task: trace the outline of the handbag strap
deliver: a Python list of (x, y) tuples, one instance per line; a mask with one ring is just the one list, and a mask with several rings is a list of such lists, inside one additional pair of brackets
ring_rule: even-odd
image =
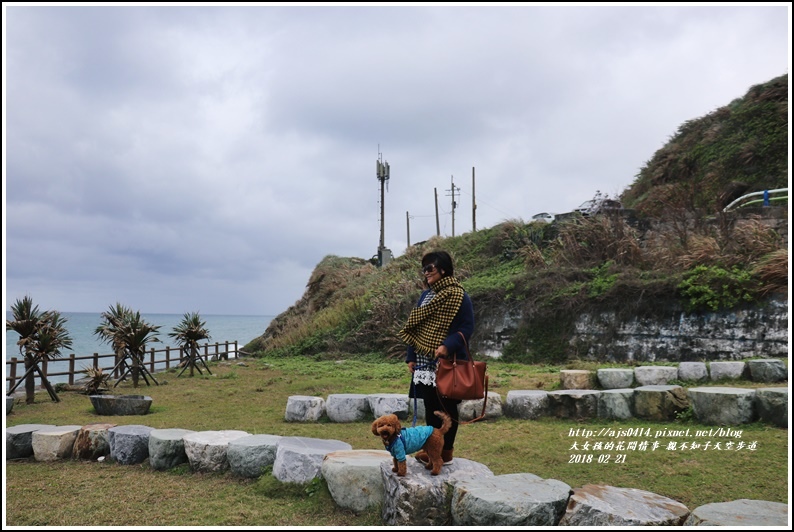
[[(454, 420), (460, 425), (469, 424), (484, 420), (488, 396), (488, 384), (489, 378), (486, 373), (484, 380), (484, 398), (482, 410), (480, 416), (468, 421)], [(457, 332), (461, 336), (468, 359), (471, 364), (475, 364), (473, 358), (469, 350), (467, 341), (461, 330)], [(439, 402), (446, 413), (449, 414), (444, 406), (442, 398), (436, 386), (436, 392), (439, 398)], [(456, 353), (453, 356), (453, 360), (457, 361)]]

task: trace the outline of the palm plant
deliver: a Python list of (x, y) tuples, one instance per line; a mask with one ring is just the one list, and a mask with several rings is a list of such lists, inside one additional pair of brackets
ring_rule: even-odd
[(196, 357), (201, 360), (208, 372), (211, 373), (205, 362), (198, 357), (199, 341), (211, 338), (206, 325), (206, 321), (202, 321), (198, 312), (191, 313), (185, 313), (181, 322), (171, 330), (173, 331), (167, 334), (177, 340), (184, 352), (188, 354), (187, 362), (184, 369), (190, 367), (190, 376), (193, 376), (194, 367), (202, 374), (201, 370), (196, 364)]
[[(13, 304), (11, 308), (13, 319), (6, 322), (6, 329), (15, 331), (20, 337), (17, 342), (20, 352), (24, 357), (26, 372), (24, 378), (27, 404), (33, 404), (35, 396), (35, 380), (34, 371), (38, 372), (50, 396), (54, 401), (58, 402), (59, 398), (38, 365), (43, 360), (48, 360), (62, 356), (62, 350), (71, 348), (73, 341), (65, 326), (67, 320), (55, 311), (40, 311), (28, 295)], [(15, 387), (8, 392), (13, 392)]]
[(149, 323), (142, 318), (139, 311), (128, 313), (127, 319), (122, 325), (122, 331), (120, 337), (126, 347), (127, 352), (132, 360), (132, 367), (131, 369), (133, 384), (137, 389), (139, 373), (144, 371), (144, 378), (148, 385), (147, 373), (157, 385), (157, 382), (151, 374), (146, 371), (143, 361), (147, 344), (151, 342), (160, 342), (156, 335), (161, 327)]
[[(142, 363), (147, 343), (160, 341), (155, 335), (159, 330), (159, 326), (152, 325), (144, 320), (138, 311), (134, 311), (119, 303), (117, 303), (101, 315), (103, 322), (95, 329), (94, 334), (107, 343), (111, 344), (116, 355), (116, 366), (114, 370), (118, 368), (129, 358), (131, 362), (129, 369), (131, 373), (134, 387), (138, 387), (139, 374), (144, 371), (144, 378), (148, 385), (147, 372)], [(157, 383), (153, 376), (148, 375)], [(126, 371), (119, 380), (124, 377)]]
[(101, 314), (102, 322), (95, 329), (94, 334), (101, 340), (111, 345), (115, 356), (115, 363), (114, 372), (118, 367), (126, 358), (126, 345), (122, 337), (123, 325), (131, 313), (132, 315), (132, 310), (117, 302), (114, 307), (111, 305), (107, 311)]

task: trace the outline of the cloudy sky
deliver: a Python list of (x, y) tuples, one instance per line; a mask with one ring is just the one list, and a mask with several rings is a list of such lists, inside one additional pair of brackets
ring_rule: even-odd
[(752, 86), (790, 72), (790, 4), (642, 6), (442, 5), (308, 5), (76, 6), (23, 5), (3, 3), (3, 294), (5, 308), (27, 294), (43, 309), (100, 313), (118, 301), (142, 312), (278, 315), (299, 299), (316, 264), (327, 255), (367, 258), (377, 254), (380, 237), (380, 187), (375, 164), (380, 159), (391, 166), (384, 201), (385, 246), (398, 257), (408, 245), (436, 234), (436, 197), (441, 235), (456, 235), (543, 212), (568, 212), (598, 192), (617, 196), (686, 120), (699, 118), (743, 95)]

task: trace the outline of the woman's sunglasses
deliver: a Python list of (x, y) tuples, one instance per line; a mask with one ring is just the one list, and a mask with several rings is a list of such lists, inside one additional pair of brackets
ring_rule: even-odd
[(423, 274), (432, 273), (436, 271), (436, 267), (434, 264), (430, 264), (425, 266), (421, 270)]

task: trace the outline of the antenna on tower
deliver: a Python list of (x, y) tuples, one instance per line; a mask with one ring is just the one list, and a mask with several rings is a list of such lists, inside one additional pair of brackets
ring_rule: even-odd
[(390, 168), (389, 163), (382, 160), (382, 154), (378, 145), (378, 158), (376, 162), (376, 174), (377, 178), (380, 183), (380, 238), (378, 250), (378, 267), (384, 266), (390, 262), (392, 255), (391, 251), (385, 247), (385, 189), (387, 187), (390, 176)]

